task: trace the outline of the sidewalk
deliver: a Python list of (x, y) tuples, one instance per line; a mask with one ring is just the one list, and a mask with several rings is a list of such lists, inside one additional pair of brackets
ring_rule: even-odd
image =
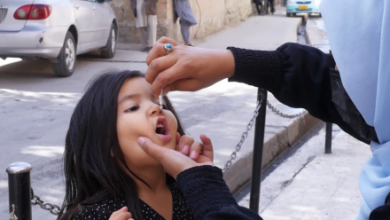
[[(342, 131), (337, 126), (333, 126), (332, 154), (324, 154), (325, 138), (325, 133), (323, 123), (322, 124), (319, 128), (314, 130), (309, 140), (299, 147), (296, 152), (282, 163), (262, 181), (259, 212), (263, 219), (268, 220), (326, 220), (355, 219), (359, 211), (362, 198), (359, 188), (358, 182), (360, 171), (365, 162), (372, 156), (369, 145), (360, 142)], [(325, 52), (329, 52), (329, 48), (326, 31), (323, 25), (322, 19), (309, 19), (306, 31), (312, 45), (319, 48)], [(239, 205), (249, 207), (249, 193), (239, 201)]]
[[(355, 219), (359, 211), (362, 198), (359, 190), (358, 181), (360, 170), (364, 163), (368, 160), (371, 155), (369, 146), (355, 139), (334, 126), (333, 132), (335, 136), (332, 142), (332, 154), (324, 154), (325, 136), (325, 132), (323, 128), (314, 135), (310, 140), (297, 150), (295, 154), (287, 159), (262, 181), (259, 212), (263, 219), (268, 220), (349, 220)], [(249, 208), (249, 193), (238, 203)]]

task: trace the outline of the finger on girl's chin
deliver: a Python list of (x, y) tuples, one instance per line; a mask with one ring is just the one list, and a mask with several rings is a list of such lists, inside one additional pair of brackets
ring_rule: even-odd
[(176, 144), (179, 144), (180, 142), (181, 136), (178, 131), (176, 134)]
[(205, 145), (211, 144), (211, 142), (210, 138), (203, 134), (199, 136), (201, 137), (200, 138), (203, 144), (207, 144)]
[(190, 147), (187, 145), (185, 145), (182, 150), (182, 152), (183, 154), (188, 156), (190, 152)]
[(197, 159), (198, 155), (198, 152), (196, 151), (192, 151), (190, 155), (190, 158), (194, 160)]

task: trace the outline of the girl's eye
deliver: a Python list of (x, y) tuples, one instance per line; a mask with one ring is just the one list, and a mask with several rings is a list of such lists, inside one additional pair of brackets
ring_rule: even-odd
[(134, 106), (130, 108), (125, 111), (126, 112), (133, 112), (139, 109), (139, 107), (138, 106)]

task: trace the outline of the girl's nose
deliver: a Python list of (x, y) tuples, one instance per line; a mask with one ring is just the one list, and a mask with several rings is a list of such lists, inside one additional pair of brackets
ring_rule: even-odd
[(152, 103), (151, 102), (151, 106), (149, 112), (150, 110), (150, 115), (156, 115), (154, 114), (160, 115), (164, 112), (163, 111), (158, 104)]

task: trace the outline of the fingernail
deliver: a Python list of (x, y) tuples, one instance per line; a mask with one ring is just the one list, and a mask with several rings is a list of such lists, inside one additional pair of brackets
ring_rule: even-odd
[(138, 142), (142, 147), (143, 145), (144, 144), (146, 140), (144, 138), (140, 137), (139, 139), (138, 137)]
[(190, 147), (187, 145), (185, 145), (182, 150), (182, 153), (186, 155), (188, 155), (189, 151), (190, 151)]
[(192, 151), (190, 155), (190, 158), (195, 159), (197, 156), (197, 152), (196, 151)]

